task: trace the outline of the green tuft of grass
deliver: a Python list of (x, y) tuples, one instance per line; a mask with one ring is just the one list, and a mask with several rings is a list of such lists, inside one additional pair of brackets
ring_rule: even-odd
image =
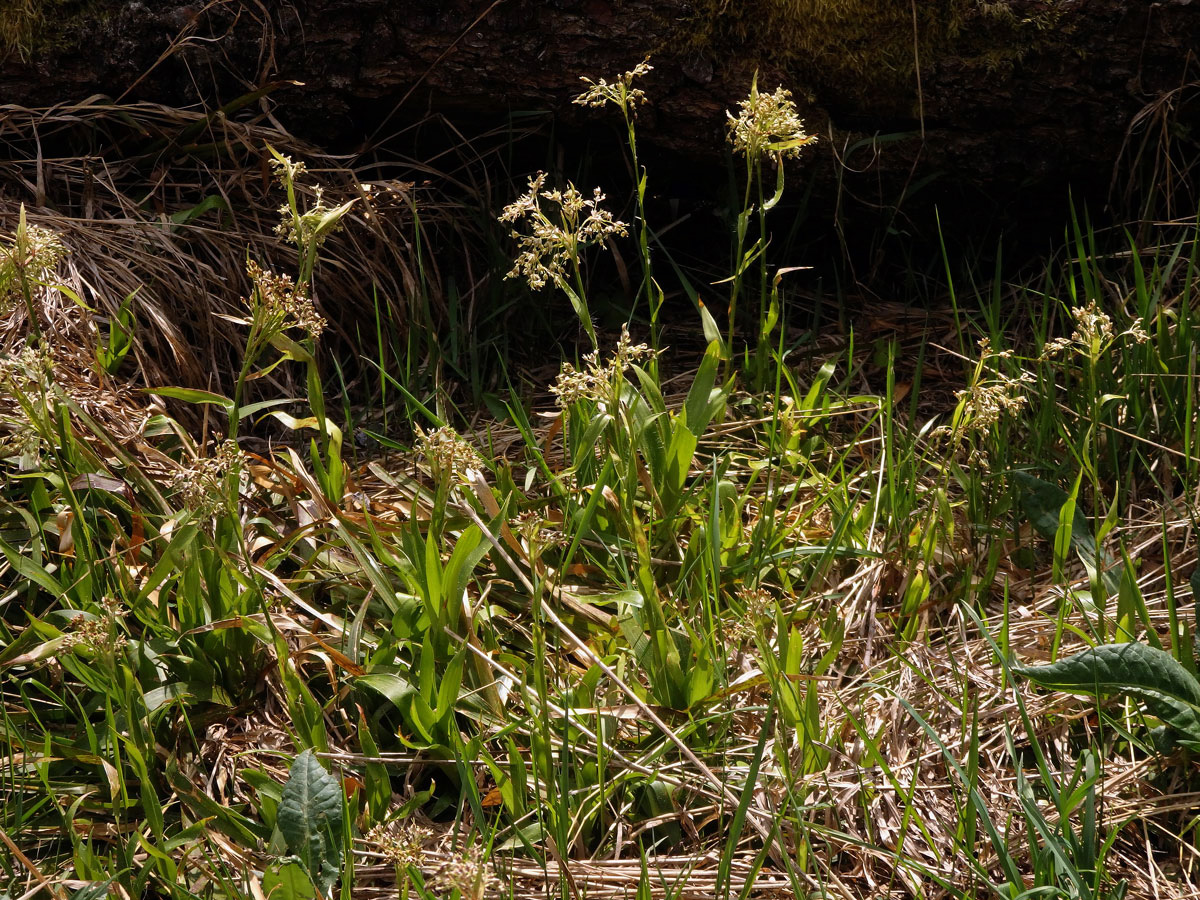
[[(1191, 806), (1177, 798), (1195, 789), (1187, 704), (1151, 685), (1079, 677), (1079, 660), (1148, 659), (1194, 680), (1198, 389), (1195, 344), (1197, 228), (1161, 233), (1152, 245), (1094, 232), (1083, 214), (1069, 222), (1064, 248), (1037, 279), (1007, 284), (998, 272), (961, 297), (945, 264), (949, 304), (916, 339), (853, 327), (816, 338), (793, 322), (785, 271), (770, 254), (773, 228), (762, 165), (805, 139), (765, 128), (748, 173), (726, 309), (694, 308), (700, 353), (672, 353), (658, 341), (663, 275), (636, 197), (641, 322), (610, 335), (590, 322), (590, 255), (619, 230), (598, 198), (537, 180), (508, 220), (532, 219), (517, 272), (568, 297), (591, 348), (467, 418), (383, 332), (361, 351), (374, 364), (380, 406), (411, 425), (415, 439), (366, 453), (345, 438), (359, 409), (328, 401), (315, 293), (324, 287), (323, 242), (354, 207), (328, 204), (291, 159), (275, 157), (294, 265), (282, 272), (251, 264), (252, 290), (231, 325), (242, 337), (229, 392), (160, 385), (149, 393), (207, 411), (203, 433), (111, 385), (115, 356), (140, 340), (136, 317), (99, 332), (91, 309), (65, 285), (53, 237), (22, 220), (0, 246), (5, 345), (0, 369), (0, 829), (0, 875), (9, 894), (205, 897), (581, 897), (1064, 897), (1189, 896), (1197, 873)], [(598, 99), (617, 103), (635, 154), (634, 72)], [(250, 398), (246, 391), (292, 369), (304, 397)], [(423, 338), (432, 365), (453, 361), (457, 334)], [(248, 440), (267, 416), (296, 438), (273, 446)]]

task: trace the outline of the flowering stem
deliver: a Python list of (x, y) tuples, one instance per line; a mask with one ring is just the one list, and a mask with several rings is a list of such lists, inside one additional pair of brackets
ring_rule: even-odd
[[(630, 107), (627, 92), (623, 90), (623, 102), (621, 107), (627, 130), (627, 140), (630, 151), (633, 170), (636, 181), (636, 209), (635, 214), (638, 231), (638, 243), (642, 272), (642, 280), (637, 297), (645, 296), (651, 329), (651, 347), (657, 351), (660, 347), (658, 316), (660, 304), (655, 302), (652, 273), (652, 262), (648, 244), (648, 228), (646, 221), (644, 204), (647, 181), (646, 173), (641, 168), (638, 157), (635, 122), (630, 113)], [(657, 358), (652, 358), (651, 365), (657, 367)]]
[(579, 262), (577, 245), (572, 242), (570, 255), (575, 283), (574, 293), (578, 315), (592, 345), (593, 351), (599, 352), (599, 345), (587, 301), (587, 296), (582, 274), (582, 269)]
[[(760, 163), (755, 170), (755, 181), (757, 194), (758, 240), (760, 244), (759, 267), (760, 280), (759, 299), (759, 312), (757, 326), (758, 337), (755, 354), (754, 373), (754, 390), (761, 391), (763, 384), (767, 349), (764, 325), (766, 320), (769, 294), (766, 248), (768, 237), (766, 226), (766, 206), (762, 183), (762, 168)], [(782, 166), (782, 161), (777, 159), (777, 164)]]
[(744, 262), (745, 247), (750, 215), (752, 208), (752, 194), (756, 164), (756, 157), (747, 154), (746, 161), (746, 181), (742, 209), (737, 219), (736, 243), (733, 262), (734, 271), (728, 308), (728, 327), (727, 354), (725, 362), (725, 377), (729, 375), (734, 354), (734, 342), (736, 334), (736, 318), (738, 301), (745, 267)]

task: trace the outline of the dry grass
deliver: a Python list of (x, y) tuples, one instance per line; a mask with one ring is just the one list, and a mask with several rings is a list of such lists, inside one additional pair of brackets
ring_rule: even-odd
[[(433, 236), (446, 227), (449, 201), (410, 182), (371, 177), (348, 158), (331, 156), (289, 135), (265, 116), (243, 122), (219, 112), (207, 114), (148, 104), (118, 105), (99, 97), (43, 110), (0, 106), (0, 230), (11, 232), (22, 204), (31, 223), (55, 229), (70, 252), (62, 280), (98, 314), (93, 326), (102, 328), (128, 295), (136, 293), (136, 366), (127, 379), (134, 385), (175, 384), (221, 391), (236, 373), (242, 336), (238, 327), (213, 314), (239, 314), (238, 298), (249, 289), (243, 265), (248, 255), (285, 270), (294, 265), (294, 252), (274, 235), (281, 196), (268, 172), (266, 145), (305, 161), (334, 201), (357, 200), (341, 231), (329, 241), (317, 279), (317, 301), (344, 346), (358, 346), (357, 324), (375, 321), (377, 295), (386, 325), (399, 331), (415, 321), (437, 321), (446, 312), (436, 257), (417, 258), (415, 242), (418, 226)], [(280, 394), (294, 394), (294, 385), (276, 384)]]

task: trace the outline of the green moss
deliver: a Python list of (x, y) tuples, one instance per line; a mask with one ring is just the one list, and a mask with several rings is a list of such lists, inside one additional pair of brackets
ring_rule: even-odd
[(830, 95), (877, 111), (903, 115), (912, 114), (918, 54), (922, 70), (949, 55), (987, 71), (1014, 64), (1026, 54), (1055, 40), (1061, 17), (1061, 0), (1048, 0), (1036, 17), (1020, 17), (1005, 0), (778, 0), (699, 0), (691, 31), (691, 50), (719, 58), (732, 53), (758, 64), (778, 66), (802, 83)]
[(100, 14), (95, 0), (0, 0), (0, 59), (18, 58), (26, 61), (45, 53), (64, 50), (78, 45), (85, 30), (84, 26), (95, 21)]

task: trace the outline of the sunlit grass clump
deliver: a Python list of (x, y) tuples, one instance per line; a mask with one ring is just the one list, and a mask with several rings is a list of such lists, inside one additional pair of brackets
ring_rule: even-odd
[[(246, 298), (219, 320), (242, 338), (228, 393), (171, 385), (119, 389), (120, 358), (138, 339), (136, 317), (107, 318), (64, 286), (65, 255), (55, 233), (22, 222), (0, 244), (0, 463), (5, 475), (0, 513), (0, 875), (9, 896), (328, 897), (881, 897), (1189, 897), (1198, 874), (1191, 804), (1198, 717), (1195, 512), (1200, 488), (1196, 353), (1197, 229), (1107, 254), (1086, 223), (1071, 222), (1070, 244), (1036, 284), (1003, 284), (960, 298), (948, 273), (936, 336), (912, 345), (796, 326), (786, 276), (805, 261), (779, 258), (772, 215), (813, 142), (788, 91), (750, 92), (728, 121), (743, 207), (730, 219), (730, 269), (689, 312), (702, 349), (688, 357), (662, 344), (665, 271), (698, 301), (684, 271), (658, 255), (635, 138), (646, 62), (613, 80), (588, 80), (579, 102), (621, 113), (636, 183), (627, 224), (607, 196), (537, 172), (498, 217), (512, 229), (514, 264), (493, 273), (566, 297), (587, 338), (579, 356), (563, 347), (534, 388), (493, 399), (490, 416), (455, 416), (445, 395), (423, 403), (381, 350), (362, 349), (411, 413), (411, 442), (368, 454), (347, 439), (359, 410), (327, 388), (343, 363), (328, 352), (321, 255), (358, 200), (331, 206), (300, 162), (272, 151), (282, 239), (295, 251), (286, 270), (248, 256)], [(626, 325), (610, 334), (593, 323), (593, 256), (628, 242), (641, 266)], [(194, 432), (166, 413), (166, 402), (201, 412)], [(303, 384), (302, 398), (271, 394), (274, 383)]]

